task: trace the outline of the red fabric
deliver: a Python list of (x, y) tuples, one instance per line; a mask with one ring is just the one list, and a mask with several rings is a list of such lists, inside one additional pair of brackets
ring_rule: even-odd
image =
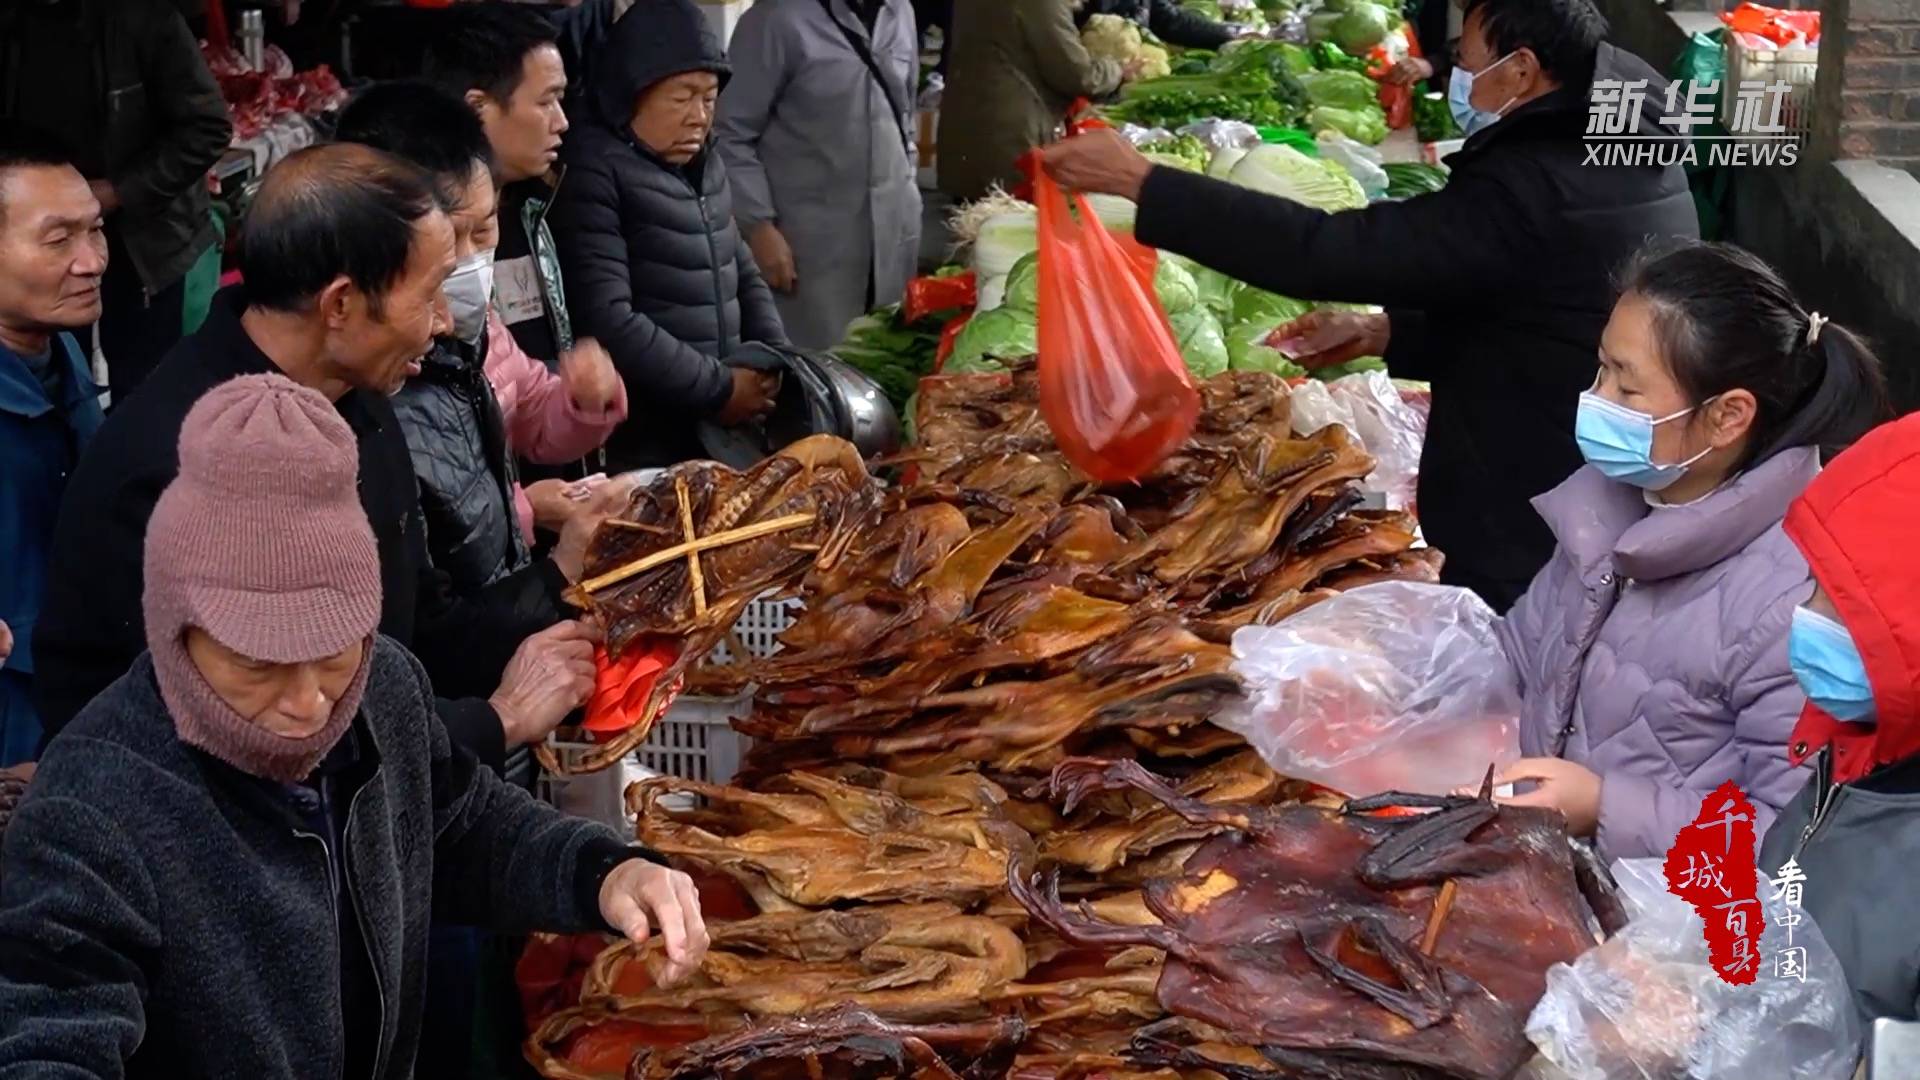
[(1876, 429), (1830, 463), (1787, 512), (1785, 530), (1801, 551), (1861, 653), (1875, 695), (1877, 718), (1873, 724), (1845, 723), (1808, 704), (1789, 744), (1790, 759), (1797, 765), (1827, 745), (1833, 746), (1833, 778), (1842, 783), (1857, 780), (1876, 768), (1920, 754), (1920, 576), (1911, 550), (1920, 528), (1920, 413)]
[(976, 274), (971, 271), (949, 277), (920, 277), (909, 281), (906, 287), (901, 313), (904, 323), (911, 324), (940, 313), (971, 311), (977, 304)]
[[(603, 646), (595, 648), (596, 678), (595, 689), (586, 706), (582, 727), (597, 737), (626, 731), (647, 718), (646, 709), (660, 673), (677, 658), (678, 648), (665, 638), (643, 639), (632, 642), (617, 660), (611, 658)], [(662, 699), (658, 707), (663, 711), (677, 692), (677, 688)]]

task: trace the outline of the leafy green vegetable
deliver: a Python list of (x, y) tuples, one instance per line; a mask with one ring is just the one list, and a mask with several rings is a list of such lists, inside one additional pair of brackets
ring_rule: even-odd
[(1214, 62), (1216, 54), (1205, 50), (1187, 50), (1171, 62), (1171, 74), (1180, 75), (1201, 74), (1209, 70)]
[(1350, 55), (1362, 56), (1382, 42), (1398, 20), (1398, 16), (1385, 8), (1371, 3), (1355, 3), (1351, 9), (1341, 14), (1333, 28), (1331, 39)]
[(1348, 70), (1310, 71), (1297, 77), (1314, 106), (1328, 106), (1349, 109), (1361, 109), (1378, 104), (1379, 84), (1364, 74)]
[(1192, 309), (1199, 304), (1199, 289), (1191, 273), (1177, 260), (1162, 255), (1157, 261), (1154, 278), (1154, 287), (1163, 309), (1169, 316)]
[(1309, 50), (1315, 67), (1321, 70), (1349, 70), (1365, 74), (1367, 67), (1367, 60), (1347, 53), (1331, 41), (1315, 39)]
[(1388, 131), (1384, 112), (1377, 104), (1362, 108), (1339, 108), (1327, 106), (1316, 107), (1307, 115), (1307, 124), (1316, 131), (1333, 130), (1365, 145), (1376, 145), (1386, 139)]
[(990, 311), (978, 313), (966, 323), (957, 336), (943, 372), (958, 374), (986, 371), (1003, 371), (1007, 366), (1000, 361), (1032, 356), (1037, 350), (1037, 333), (1033, 314), (1001, 307)]
[(1367, 203), (1366, 196), (1355, 179), (1337, 163), (1309, 157), (1289, 146), (1267, 144), (1253, 148), (1230, 172), (1230, 182), (1329, 211), (1363, 208)]
[(921, 377), (931, 372), (938, 348), (940, 333), (938, 325), (906, 326), (900, 322), (899, 305), (893, 305), (859, 317), (850, 324), (842, 343), (834, 351), (835, 355), (873, 378), (896, 408), (903, 409), (914, 392)]
[(1461, 137), (1463, 134), (1443, 93), (1421, 92), (1413, 100), (1413, 114), (1417, 137), (1423, 142), (1434, 142)]
[(1246, 286), (1236, 296), (1231, 322), (1236, 325), (1252, 322), (1263, 322), (1269, 331), (1305, 314), (1314, 308), (1311, 303)]
[(1215, 314), (1223, 323), (1231, 319), (1239, 294), (1250, 287), (1222, 273), (1196, 264), (1190, 270), (1196, 284), (1200, 304)]
[(1229, 370), (1265, 371), (1288, 379), (1305, 374), (1305, 370), (1292, 362), (1282, 353), (1266, 343), (1275, 327), (1263, 321), (1239, 323), (1227, 331), (1225, 336)]
[(1022, 257), (1008, 273), (1002, 303), (1003, 308), (1015, 311), (1031, 313), (1036, 310), (1038, 269), (1037, 251)]
[(1389, 177), (1388, 196), (1394, 198), (1407, 198), (1440, 190), (1445, 184), (1449, 173), (1443, 168), (1422, 163), (1391, 163), (1381, 166)]
[(1217, 179), (1227, 179), (1232, 169), (1247, 154), (1247, 148), (1238, 146), (1225, 146), (1214, 155), (1206, 171), (1208, 176)]
[(1194, 307), (1169, 316), (1169, 321), (1182, 356), (1190, 372), (1197, 378), (1207, 378), (1227, 370), (1229, 363), (1228, 349), (1218, 319), (1204, 307)]
[(1208, 165), (1210, 153), (1206, 145), (1197, 138), (1190, 135), (1180, 135), (1175, 137), (1154, 140), (1143, 145), (1139, 149), (1151, 160), (1190, 172), (1204, 172)]

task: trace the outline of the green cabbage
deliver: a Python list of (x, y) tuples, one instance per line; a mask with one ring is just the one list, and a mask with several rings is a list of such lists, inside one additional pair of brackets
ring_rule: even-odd
[(1357, 142), (1369, 145), (1376, 145), (1385, 140), (1388, 134), (1384, 111), (1376, 104), (1354, 109), (1323, 106), (1312, 109), (1307, 116), (1307, 125), (1315, 131), (1333, 130)]
[(1231, 322), (1237, 325), (1252, 322), (1263, 322), (1269, 331), (1313, 310), (1311, 303), (1248, 287), (1242, 289), (1236, 297)]
[(1343, 167), (1334, 162), (1312, 158), (1287, 145), (1264, 144), (1251, 149), (1233, 168), (1228, 178), (1233, 183), (1331, 212), (1366, 207), (1368, 199), (1358, 183)]
[(999, 305), (1006, 276), (1021, 258), (1037, 250), (1037, 218), (1034, 209), (997, 214), (981, 224), (973, 244), (971, 266), (976, 274), (979, 297), (978, 310), (991, 310)]
[(1386, 8), (1370, 3), (1355, 3), (1349, 10), (1340, 15), (1332, 30), (1331, 39), (1348, 53), (1357, 56), (1364, 55), (1384, 40), (1397, 20)]
[(1176, 260), (1162, 255), (1157, 261), (1154, 280), (1154, 287), (1163, 309), (1169, 316), (1192, 309), (1199, 304), (1199, 288), (1191, 273)]
[(1361, 109), (1378, 104), (1379, 84), (1364, 74), (1345, 70), (1309, 71), (1297, 77), (1306, 91), (1313, 106), (1329, 106), (1348, 109)]
[(1248, 287), (1241, 282), (1215, 270), (1196, 264), (1190, 270), (1197, 287), (1199, 302), (1223, 322), (1232, 318), (1235, 305), (1239, 294)]
[(1274, 328), (1273, 324), (1261, 320), (1234, 325), (1225, 335), (1229, 370), (1263, 371), (1289, 378), (1305, 375), (1305, 370), (1292, 362), (1282, 353), (1266, 343)]
[(965, 324), (956, 338), (952, 352), (941, 372), (954, 374), (1005, 370), (1004, 360), (1023, 358), (1037, 353), (1037, 332), (1033, 314), (1003, 307), (976, 314)]
[(1229, 364), (1228, 350), (1219, 322), (1211, 312), (1203, 307), (1194, 307), (1168, 317), (1177, 344), (1188, 369), (1197, 378), (1208, 378), (1226, 371)]
[(1037, 251), (1026, 255), (1016, 262), (1006, 278), (1001, 307), (1016, 311), (1031, 313), (1037, 308), (1037, 283), (1038, 273)]

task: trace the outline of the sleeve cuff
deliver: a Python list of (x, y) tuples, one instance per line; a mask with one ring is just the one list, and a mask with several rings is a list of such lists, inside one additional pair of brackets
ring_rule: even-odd
[(1659, 792), (1648, 778), (1616, 770), (1603, 774), (1595, 838), (1595, 845), (1605, 860), (1648, 857), (1664, 853), (1647, 842), (1660, 809)]
[(473, 755), (485, 766), (497, 772), (504, 768), (507, 749), (504, 730), (499, 715), (486, 701), (479, 699), (442, 699), (437, 700), (437, 709), (451, 743)]
[(583, 922), (618, 937), (621, 931), (607, 923), (601, 913), (599, 899), (601, 887), (609, 874), (618, 866), (632, 859), (641, 859), (665, 866), (668, 861), (658, 853), (643, 846), (626, 844), (602, 837), (597, 837), (584, 844), (577, 858), (575, 878), (576, 901)]

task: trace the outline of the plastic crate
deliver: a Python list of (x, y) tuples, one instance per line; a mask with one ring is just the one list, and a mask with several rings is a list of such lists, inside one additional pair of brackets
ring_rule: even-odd
[[(1818, 67), (1818, 47), (1801, 44), (1779, 47), (1756, 35), (1745, 35), (1729, 30), (1725, 35), (1725, 80), (1720, 93), (1720, 123), (1737, 141), (1760, 142), (1790, 137), (1805, 138), (1812, 132), (1813, 96)], [(1763, 133), (1737, 130), (1733, 124), (1742, 84), (1757, 83), (1767, 86), (1783, 82), (1791, 88), (1780, 103), (1779, 122), (1784, 130)], [(1761, 101), (1759, 122), (1767, 122), (1773, 104), (1770, 97)]]

